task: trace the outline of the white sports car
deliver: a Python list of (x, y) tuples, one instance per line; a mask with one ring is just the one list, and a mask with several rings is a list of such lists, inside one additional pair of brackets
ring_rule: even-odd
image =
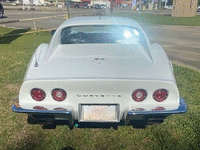
[(49, 44), (41, 44), (35, 51), (29, 64), (19, 93), (19, 97), (15, 100), (12, 109), (15, 113), (28, 113), (28, 123), (34, 124), (55, 125), (60, 121), (66, 121), (71, 129), (75, 124), (94, 123), (99, 124), (103, 123), (116, 125), (123, 124), (128, 125), (140, 122), (162, 122), (164, 118), (172, 114), (186, 113), (187, 109), (184, 99), (180, 98), (173, 71), (173, 67), (165, 52), (159, 44), (151, 44), (146, 35), (138, 23), (131, 19), (114, 17), (77, 17), (65, 21), (55, 32)]

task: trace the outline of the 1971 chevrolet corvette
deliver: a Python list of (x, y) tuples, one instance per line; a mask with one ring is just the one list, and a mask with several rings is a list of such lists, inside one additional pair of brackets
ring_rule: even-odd
[(139, 122), (163, 121), (167, 115), (185, 113), (187, 109), (184, 99), (180, 98), (173, 71), (173, 67), (165, 52), (159, 44), (151, 44), (146, 35), (138, 23), (131, 19), (114, 17), (76, 17), (68, 20), (58, 27), (49, 44), (42, 44), (37, 48), (30, 61), (17, 99), (15, 99), (12, 109), (15, 113), (28, 113), (28, 123), (50, 125), (60, 120), (66, 120), (72, 129), (74, 122), (82, 124), (87, 122), (100, 124), (103, 123), (109, 123), (130, 125), (132, 121)]

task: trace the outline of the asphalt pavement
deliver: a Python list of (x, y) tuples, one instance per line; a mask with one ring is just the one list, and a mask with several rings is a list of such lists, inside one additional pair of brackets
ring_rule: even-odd
[(200, 26), (196, 27), (197, 26), (173, 26), (159, 25), (157, 26), (146, 26), (142, 28), (146, 31), (146, 32), (151, 42), (154, 43), (154, 42), (158, 43), (163, 47), (167, 54), (170, 60), (174, 63), (178, 65), (180, 65), (192, 68), (196, 70), (200, 71), (200, 35)]

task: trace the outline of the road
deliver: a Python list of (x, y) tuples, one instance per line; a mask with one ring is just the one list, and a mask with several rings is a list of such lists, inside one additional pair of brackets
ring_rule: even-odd
[(155, 42), (159, 43), (163, 47), (167, 54), (170, 60), (174, 63), (178, 65), (182, 65), (185, 66), (190, 67), (199, 71), (200, 71), (200, 35), (200, 27), (196, 27), (178, 26), (169, 26), (162, 25), (158, 26), (149, 26), (143, 27), (147, 34), (151, 42)]
[[(190, 67), (199, 71), (200, 71), (200, 34), (200, 27), (175, 26), (156, 25), (152, 26), (143, 26), (143, 28), (146, 32), (151, 42), (156, 42), (162, 45), (162, 46), (168, 55), (169, 59), (174, 63), (180, 65)], [(0, 23), (8, 21), (24, 19), (29, 18), (35, 18), (47, 16), (55, 16), (62, 15), (67, 11), (62, 9), (44, 10), (37, 10), (30, 11), (32, 10), (27, 11), (13, 10), (5, 10), (5, 18), (0, 19)], [(36, 27), (39, 28), (46, 29), (57, 28), (60, 24), (66, 20), (64, 17), (55, 17), (55, 18), (36, 20)], [(97, 13), (95, 9), (80, 9), (70, 8), (70, 17), (80, 16), (95, 15)], [(19, 22), (3, 24), (9, 27), (24, 28), (33, 28), (33, 21), (27, 21), (25, 22)], [(109, 13), (109, 10), (106, 11)]]
[[(50, 9), (46, 8), (46, 10), (40, 10), (42, 9), (36, 10), (24, 10), (26, 11), (18, 10), (5, 10), (5, 13), (4, 18), (0, 19), (0, 23), (4, 22), (17, 20), (31, 18), (47, 17), (52, 16), (64, 15), (67, 12), (66, 9)], [(36, 26), (39, 28), (55, 28), (59, 26), (60, 24), (66, 20), (64, 17), (55, 17), (57, 18), (46, 19), (36, 20)], [(90, 15), (88, 16), (95, 15), (98, 13), (95, 9), (77, 9), (73, 8), (75, 9), (70, 9), (70, 17), (81, 16), (83, 16)], [(24, 28), (33, 28), (33, 21), (28, 21), (24, 22), (7, 23), (3, 24), (9, 27)]]

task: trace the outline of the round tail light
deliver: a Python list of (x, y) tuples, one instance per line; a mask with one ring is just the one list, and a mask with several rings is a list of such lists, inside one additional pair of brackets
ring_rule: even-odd
[(136, 90), (132, 93), (132, 97), (135, 101), (140, 102), (144, 100), (146, 98), (147, 94), (146, 90), (142, 89), (138, 89)]
[(136, 111), (144, 111), (146, 109), (141, 108), (137, 108)]
[(146, 109), (140, 108), (134, 108), (136, 109), (131, 109), (131, 111), (144, 111)]
[(54, 110), (59, 111), (67, 111), (67, 109), (59, 107), (58, 108), (54, 108)]
[(45, 92), (41, 89), (37, 88), (35, 88), (31, 90), (31, 96), (34, 100), (38, 101), (42, 101), (46, 96)]
[(54, 89), (52, 92), (52, 96), (54, 100), (59, 101), (63, 101), (66, 97), (67, 96), (66, 92), (62, 89)]
[(164, 111), (166, 109), (163, 107), (157, 107), (154, 109), (151, 110), (153, 111)]
[(154, 101), (155, 100), (159, 102), (161, 102), (165, 100), (168, 96), (168, 91), (164, 89), (160, 89), (156, 90), (153, 94)]
[(40, 106), (36, 106), (34, 107), (33, 108), (33, 109), (40, 110), (47, 110), (47, 108)]

